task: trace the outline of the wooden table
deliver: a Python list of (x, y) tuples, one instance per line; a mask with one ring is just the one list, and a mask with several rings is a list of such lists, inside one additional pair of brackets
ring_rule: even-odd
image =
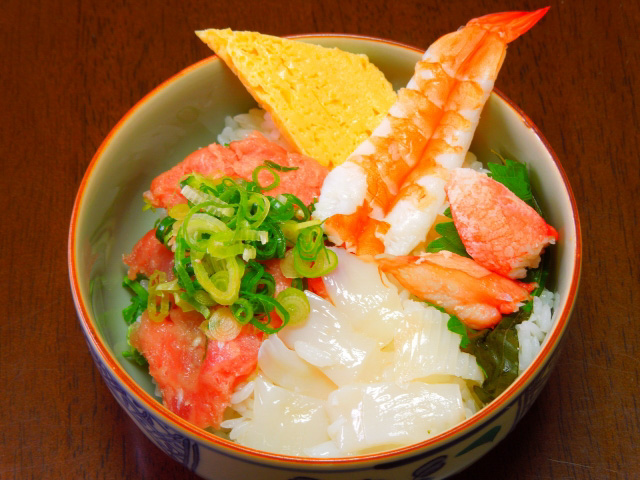
[[(94, 367), (76, 319), (68, 282), (66, 248), (70, 212), (79, 183), (95, 151), (112, 127), (144, 94), (177, 71), (211, 54), (192, 32), (202, 27), (228, 27), (280, 35), (313, 32), (343, 32), (383, 37), (426, 48), (435, 38), (484, 13), (512, 9), (512, 2), (464, 1), (301, 1), (288, 8), (273, 0), (204, 2), (170, 0), (166, 1), (97, 2), (4, 0), (0, 20), (0, 162), (1, 304), (0, 332), (0, 478), (150, 478), (196, 478), (149, 442), (116, 403)], [(632, 206), (637, 200), (639, 186), (640, 66), (640, 7), (637, 1), (608, 2), (589, 0), (584, 2), (554, 1), (546, 19), (511, 46), (497, 85), (527, 113), (544, 133), (565, 166), (580, 210), (584, 242), (582, 283), (563, 352), (546, 388), (516, 430), (487, 456), (457, 478), (640, 478), (640, 403), (638, 399), (640, 367), (638, 210)], [(522, 2), (521, 8), (540, 8), (541, 2)]]

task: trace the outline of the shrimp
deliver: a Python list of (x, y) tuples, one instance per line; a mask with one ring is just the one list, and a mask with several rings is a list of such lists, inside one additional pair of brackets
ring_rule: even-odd
[(430, 46), (416, 66), (414, 75), (405, 89), (399, 90), (398, 99), (371, 137), (362, 143), (345, 162), (330, 172), (325, 181), (315, 211), (315, 217), (324, 221), (325, 229), (331, 240), (360, 255), (386, 253), (394, 255), (407, 255), (424, 239), (445, 202), (444, 190), (451, 169), (461, 166), (469, 147), (483, 107), (489, 96), (504, 58), (507, 44), (531, 28), (549, 9), (545, 8), (532, 12), (506, 12), (473, 19), (458, 31), (443, 36)]
[(522, 303), (531, 299), (530, 292), (535, 286), (514, 281), (491, 272), (471, 259), (446, 251), (441, 251), (436, 253), (424, 253), (419, 256), (387, 257), (378, 257), (377, 262), (382, 271), (390, 274), (411, 293), (422, 299), (433, 303), (445, 309), (450, 314), (455, 315), (464, 323), (473, 329), (491, 328), (498, 323), (504, 314), (512, 313), (518, 310)]

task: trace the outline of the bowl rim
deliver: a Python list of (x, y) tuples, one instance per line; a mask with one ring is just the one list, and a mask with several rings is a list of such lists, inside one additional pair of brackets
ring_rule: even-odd
[[(429, 453), (429, 448), (452, 439), (470, 427), (487, 423), (522, 390), (527, 386), (548, 361), (553, 350), (559, 347), (559, 342), (565, 331), (576, 300), (579, 285), (582, 260), (582, 245), (580, 221), (574, 195), (567, 176), (555, 152), (540, 130), (526, 114), (502, 92), (494, 88), (493, 93), (523, 121), (541, 141), (555, 164), (569, 197), (576, 234), (576, 246), (570, 286), (564, 308), (560, 313), (552, 330), (547, 336), (541, 349), (533, 361), (502, 394), (469, 418), (442, 433), (421, 442), (387, 451), (366, 455), (338, 458), (323, 458), (301, 457), (272, 453), (243, 446), (223, 438), (191, 424), (174, 413), (140, 387), (119, 363), (103, 341), (81, 296), (77, 271), (76, 246), (77, 221), (88, 182), (95, 168), (114, 137), (134, 114), (149, 100), (175, 81), (207, 64), (221, 61), (217, 55), (212, 55), (186, 67), (155, 87), (132, 106), (110, 131), (97, 149), (88, 166), (78, 188), (71, 215), (67, 248), (67, 262), (73, 300), (79, 322), (90, 345), (130, 394), (156, 415), (163, 418), (175, 428), (206, 444), (214, 450), (229, 449), (233, 457), (244, 456), (257, 457), (265, 463), (276, 461), (301, 467), (306, 466), (328, 467), (334, 465), (356, 466), (364, 463), (393, 461), (418, 453)], [(394, 46), (417, 53), (424, 53), (423, 49), (403, 43), (372, 36), (335, 33), (290, 34), (283, 38), (300, 39), (329, 38), (360, 40)]]

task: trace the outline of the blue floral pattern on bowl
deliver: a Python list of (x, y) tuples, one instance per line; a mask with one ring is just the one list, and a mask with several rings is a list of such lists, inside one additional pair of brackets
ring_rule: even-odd
[(122, 386), (100, 358), (88, 342), (91, 355), (102, 377), (113, 395), (119, 404), (145, 433), (150, 440), (175, 460), (181, 463), (188, 468), (195, 471), (200, 461), (200, 450), (198, 444), (164, 423), (160, 422)]

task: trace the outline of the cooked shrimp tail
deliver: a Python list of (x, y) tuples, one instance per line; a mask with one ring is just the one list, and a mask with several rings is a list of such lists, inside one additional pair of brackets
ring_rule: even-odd
[(490, 14), (470, 20), (467, 24), (467, 26), (477, 25), (488, 31), (496, 32), (501, 35), (506, 43), (510, 43), (529, 30), (546, 14), (550, 7), (549, 6), (530, 12), (522, 11), (506, 12)]

